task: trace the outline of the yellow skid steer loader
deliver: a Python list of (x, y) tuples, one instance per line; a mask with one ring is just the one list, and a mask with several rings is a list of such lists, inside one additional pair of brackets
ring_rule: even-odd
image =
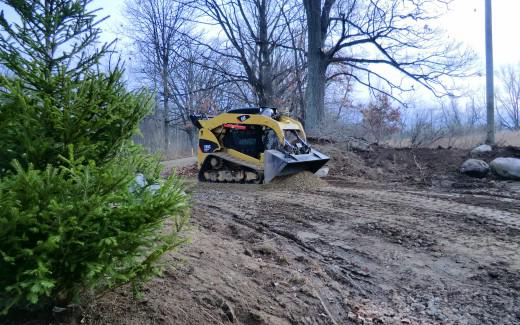
[(248, 108), (231, 110), (213, 117), (209, 117), (202, 115), (194, 115), (190, 116), (191, 121), (199, 130), (198, 163), (199, 170), (198, 177), (200, 181), (217, 182), (262, 183), (269, 183), (274, 177), (288, 175), (304, 171), (316, 172), (329, 160), (327, 156), (311, 148), (306, 141), (305, 133), (302, 126), (298, 121), (278, 113), (275, 108), (263, 108)]

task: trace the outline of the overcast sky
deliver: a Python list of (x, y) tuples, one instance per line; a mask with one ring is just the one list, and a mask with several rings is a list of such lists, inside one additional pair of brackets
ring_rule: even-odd
[[(478, 53), (481, 58), (484, 59), (484, 6), (485, 0), (454, 0), (450, 7), (449, 13), (441, 19), (441, 26), (447, 31), (447, 37), (453, 38), (461, 41)], [(495, 67), (505, 64), (520, 63), (520, 43), (518, 40), (518, 31), (520, 31), (520, 0), (492, 0), (493, 12), (493, 30)], [(109, 41), (117, 37), (123, 37), (117, 33), (118, 27), (123, 20), (122, 11), (124, 0), (94, 0), (90, 8), (102, 8), (101, 16), (109, 15), (110, 17), (103, 25), (104, 32), (103, 41)], [(0, 9), (5, 6), (1, 4)]]
[[(441, 21), (441, 26), (446, 29), (447, 37), (453, 38), (461, 41), (478, 53), (481, 58), (484, 59), (484, 6), (485, 0), (456, 0), (450, 6), (451, 10)], [(520, 0), (492, 0), (493, 12), (493, 22), (494, 52), (495, 64), (498, 68), (500, 65), (520, 62), (520, 44), (518, 33), (520, 30)], [(102, 14), (111, 16), (104, 26), (107, 33), (103, 38), (107, 40), (118, 37), (116, 26), (120, 24), (122, 20), (122, 9), (124, 0), (94, 0), (93, 7), (103, 7)]]
[[(484, 61), (485, 57), (484, 46), (485, 42), (484, 33), (484, 8), (485, 0), (454, 0), (447, 15), (441, 18), (440, 25), (446, 32), (446, 37), (460, 41), (475, 51), (481, 60), (478, 65), (483, 77), (485, 70)], [(520, 29), (520, 0), (492, 0), (493, 12), (493, 29), (495, 69), (499, 69), (503, 65), (520, 63), (520, 44), (517, 33)], [(123, 39), (117, 44), (120, 49), (128, 49), (128, 41), (119, 32), (124, 18), (122, 13), (125, 0), (94, 0), (90, 8), (101, 8), (100, 16), (111, 16), (102, 25), (103, 31), (102, 40), (108, 42), (116, 38)], [(467, 80), (468, 86), (474, 89), (481, 89), (485, 78), (481, 77)], [(128, 60), (130, 53), (123, 51), (123, 57), (127, 62), (126, 66), (132, 70), (132, 62)], [(0, 5), (1, 9), (5, 5)], [(461, 84), (464, 88), (468, 87)]]
[[(495, 65), (507, 64), (520, 62), (520, 42), (518, 42), (518, 31), (520, 31), (520, 1), (516, 0), (492, 0), (493, 22), (493, 35), (494, 55)], [(449, 36), (461, 41), (475, 50), (483, 60), (484, 58), (485, 41), (484, 34), (484, 8), (485, 0), (455, 0), (451, 6), (452, 10), (441, 20)]]

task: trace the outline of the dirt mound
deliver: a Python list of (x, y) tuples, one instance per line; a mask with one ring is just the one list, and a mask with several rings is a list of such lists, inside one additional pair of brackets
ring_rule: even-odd
[(456, 149), (432, 148), (402, 148), (398, 149), (379, 146), (372, 146), (370, 151), (362, 152), (355, 152), (347, 150), (340, 144), (331, 144), (327, 145), (319, 145), (319, 150), (329, 155), (331, 159), (328, 164), (330, 168), (329, 176), (355, 177), (384, 182), (402, 182), (417, 185), (431, 185), (434, 179), (440, 176), (458, 177), (460, 164), (469, 156), (468, 150)]
[(317, 149), (326, 154), (331, 158), (327, 164), (330, 169), (329, 171), (329, 175), (334, 176), (340, 175), (344, 176), (363, 177), (361, 178), (375, 179), (378, 174), (377, 170), (368, 166), (365, 160), (358, 154), (352, 151), (344, 150), (341, 146), (333, 145), (328, 145), (324, 146), (315, 146)]
[(279, 177), (274, 179), (268, 184), (262, 186), (263, 189), (274, 190), (301, 191), (306, 191), (314, 189), (321, 187), (327, 186), (327, 182), (321, 179), (317, 176), (310, 172), (306, 171), (292, 175)]
[[(442, 188), (447, 188), (458, 191), (467, 189), (476, 190), (480, 188), (490, 189), (496, 187), (493, 182), (501, 180), (491, 172), (486, 178), (480, 179), (461, 174), (459, 170), (462, 163), (470, 157), (470, 151), (466, 149), (452, 148), (391, 148), (383, 146), (372, 145), (370, 151), (362, 152), (352, 152), (341, 143), (333, 144), (317, 144), (313, 146), (331, 157), (327, 165), (330, 169), (327, 180), (337, 186), (344, 180), (354, 180), (355, 178), (389, 184), (401, 183), (414, 186)], [(508, 146), (509, 147), (494, 147), (492, 152), (483, 154), (478, 157), (488, 163), (497, 157), (511, 157), (520, 158), (520, 148)]]

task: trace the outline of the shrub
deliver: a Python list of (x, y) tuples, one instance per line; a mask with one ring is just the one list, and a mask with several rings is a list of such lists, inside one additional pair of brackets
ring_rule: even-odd
[(11, 23), (0, 13), (0, 62), (7, 71), (0, 75), (0, 226), (0, 314), (22, 308), (46, 308), (54, 304), (66, 305), (90, 291), (96, 293), (130, 281), (136, 284), (155, 274), (157, 261), (163, 253), (184, 242), (179, 232), (187, 221), (189, 201), (179, 180), (172, 175), (158, 190), (133, 184), (137, 172), (142, 173), (151, 181), (158, 181), (160, 168), (157, 160), (146, 155), (129, 140), (152, 105), (151, 97), (142, 91), (129, 92), (122, 78), (123, 70), (119, 64), (104, 72), (98, 61), (111, 51), (106, 44), (93, 51), (99, 32), (94, 13), (86, 10), (89, 0), (63, 1), (1, 1), (11, 8), (14, 14)]
[(398, 107), (393, 107), (389, 95), (378, 93), (373, 100), (369, 103), (367, 107), (361, 110), (363, 118), (362, 123), (370, 137), (371, 136), (377, 144), (385, 137), (399, 131), (401, 124), (401, 113)]
[(30, 162), (34, 167), (43, 169), (49, 164), (61, 164), (59, 156), (68, 156), (68, 146), (72, 144), (76, 156), (99, 162), (105, 162), (115, 157), (128, 140), (135, 132), (135, 127), (150, 110), (151, 99), (144, 91), (129, 92), (121, 80), (122, 70), (117, 67), (113, 70), (103, 73), (89, 72), (78, 79), (64, 72), (54, 74), (49, 82), (57, 87), (51, 91), (35, 89), (30, 84), (30, 80), (24, 80), (20, 78), (12, 79), (0, 76), (0, 84), (7, 92), (0, 94), (0, 128), (2, 132), (0, 139), (0, 173), (10, 169), (12, 160), (17, 160), (26, 168)]
[[(178, 233), (186, 222), (187, 200), (182, 185), (177, 178), (171, 177), (156, 191), (151, 191), (145, 187), (132, 192), (128, 190), (134, 180), (133, 174), (135, 162), (128, 158), (119, 158), (99, 168), (92, 160), (87, 164), (71, 158), (58, 167), (48, 166), (43, 170), (35, 169), (31, 166), (25, 170), (19, 163), (14, 163), (14, 174), (2, 179), (0, 183), (0, 256), (0, 289), (0, 302), (4, 312), (17, 303), (21, 306), (28, 303), (46, 307), (49, 303), (65, 305), (89, 290), (99, 292), (126, 282), (144, 280), (156, 271), (154, 263), (161, 254), (184, 242)], [(173, 220), (164, 231), (164, 221)], [(177, 216), (170, 220), (169, 215)]]

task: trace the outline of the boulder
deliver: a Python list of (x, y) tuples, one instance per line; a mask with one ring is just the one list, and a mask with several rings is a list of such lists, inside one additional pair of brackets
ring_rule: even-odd
[(161, 185), (157, 183), (149, 184), (149, 183), (145, 176), (141, 173), (137, 173), (135, 178), (133, 182), (130, 184), (129, 189), (130, 192), (133, 193), (139, 192), (144, 188), (154, 194), (161, 188)]
[(315, 174), (317, 176), (321, 178), (322, 177), (326, 177), (328, 175), (329, 171), (329, 167), (323, 167), (319, 169)]
[(367, 152), (372, 151), (372, 148), (370, 147), (370, 143), (365, 139), (362, 138), (349, 136), (350, 137), (347, 137), (345, 143), (346, 141), (347, 149), (350, 150), (360, 152)]
[(155, 184), (151, 184), (148, 188), (149, 191), (153, 194), (155, 194), (161, 187), (161, 185), (157, 183), (153, 183)]
[(489, 165), (484, 161), (483, 160), (475, 159), (468, 159), (461, 165), (460, 170), (461, 173), (474, 177), (480, 177), (478, 178), (484, 177), (487, 175), (490, 169)]
[(483, 145), (480, 145), (471, 150), (471, 156), (478, 156), (482, 154), (487, 153), (492, 151), (492, 147), (491, 146), (486, 144), (481, 144)]
[(142, 173), (137, 173), (134, 181), (137, 186), (141, 188), (145, 187), (147, 185), (147, 181), (145, 177)]
[(496, 174), (504, 178), (511, 179), (520, 180), (520, 159), (516, 158), (504, 158), (500, 157), (502, 158), (497, 158), (493, 160), (490, 164), (491, 170)]
[(145, 177), (142, 173), (137, 173), (135, 178), (133, 182), (131, 183), (129, 187), (129, 191), (132, 193), (135, 193), (139, 191), (147, 185), (147, 181)]

